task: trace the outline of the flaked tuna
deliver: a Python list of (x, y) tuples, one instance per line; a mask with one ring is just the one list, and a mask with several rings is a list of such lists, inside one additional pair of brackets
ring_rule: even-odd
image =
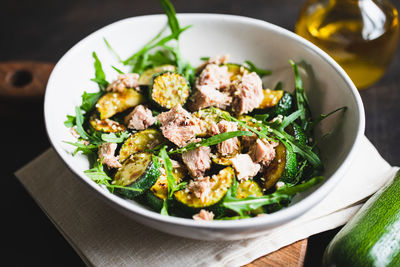
[(101, 162), (105, 165), (111, 168), (119, 168), (122, 166), (118, 160), (119, 157), (114, 155), (117, 145), (116, 143), (104, 143), (99, 147), (98, 154), (98, 158), (103, 161)]
[(137, 88), (139, 85), (138, 78), (139, 80), (139, 74), (135, 73), (130, 73), (126, 74), (119, 74), (117, 80), (113, 81), (107, 88), (107, 91), (116, 92), (122, 92), (124, 89), (129, 88)]
[(142, 105), (139, 105), (134, 108), (130, 114), (125, 117), (125, 124), (127, 124), (127, 127), (131, 129), (139, 130), (143, 130), (154, 124), (156, 120), (152, 115), (152, 114), (151, 110)]
[(202, 71), (196, 81), (196, 87), (202, 86), (203, 85), (207, 85), (212, 87), (216, 89), (218, 89), (226, 87), (230, 85), (230, 74), (229, 74), (227, 66), (219, 66), (215, 64), (208, 64)]
[(212, 211), (208, 211), (204, 209), (201, 209), (199, 213), (192, 216), (193, 219), (197, 221), (212, 221), (214, 218), (214, 213)]
[(217, 107), (223, 109), (227, 109), (225, 108), (231, 104), (232, 98), (228, 94), (221, 92), (214, 87), (209, 85), (202, 85), (198, 86), (195, 92), (191, 98), (190, 106), (190, 110), (195, 111), (206, 108), (212, 106)]
[[(236, 137), (229, 139), (217, 144), (217, 150), (220, 154), (224, 156), (233, 154), (239, 150), (239, 141), (237, 137)], [(223, 133), (228, 132), (237, 131), (238, 127), (236, 123), (234, 122), (229, 122), (225, 120), (223, 120), (216, 124), (211, 126), (211, 129), (214, 135)]]
[(180, 147), (184, 146), (193, 141), (196, 135), (196, 134), (200, 133), (200, 128), (198, 123), (196, 119), (191, 116), (191, 114), (184, 109), (178, 104), (169, 111), (159, 114), (157, 118), (161, 125), (160, 129), (165, 137), (175, 144)]
[(182, 155), (182, 159), (188, 170), (192, 177), (203, 177), (206, 170), (210, 169), (211, 165), (210, 153), (211, 151), (210, 147), (206, 147), (203, 146), (199, 147), (199, 148), (185, 152)]
[(200, 199), (203, 203), (207, 201), (210, 195), (213, 184), (210, 180), (210, 177), (206, 176), (208, 177), (200, 177), (194, 180), (191, 180), (189, 184), (185, 189), (187, 192), (191, 192), (196, 198)]
[(274, 144), (276, 147), (276, 143), (269, 143), (267, 140), (263, 141), (261, 139), (257, 139), (257, 141), (250, 147), (249, 154), (255, 163), (259, 163), (265, 166), (268, 166), (272, 161), (275, 157), (276, 153), (275, 154)]
[(232, 107), (236, 114), (244, 114), (250, 112), (261, 104), (263, 97), (262, 82), (259, 76), (254, 72), (250, 73), (245, 73), (240, 80), (238, 80), (231, 85), (234, 96)]
[(248, 154), (238, 154), (237, 156), (232, 159), (231, 158), (232, 165), (236, 172), (238, 180), (242, 181), (243, 180), (247, 180), (250, 178), (254, 177), (260, 170), (261, 166), (258, 164), (253, 162), (251, 158)]

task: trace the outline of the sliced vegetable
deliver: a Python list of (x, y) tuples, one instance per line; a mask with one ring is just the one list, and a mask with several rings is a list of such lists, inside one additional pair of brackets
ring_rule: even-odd
[(235, 174), (233, 168), (227, 167), (220, 171), (217, 175), (213, 175), (210, 179), (211, 183), (213, 184), (211, 188), (207, 197), (203, 200), (197, 197), (191, 192), (185, 189), (175, 192), (174, 196), (177, 201), (187, 207), (197, 209), (203, 208), (210, 207), (216, 204), (223, 199), (223, 198), (228, 191), (232, 183), (235, 178)]
[(293, 110), (294, 105), (293, 101), (293, 97), (288, 92), (284, 92), (282, 97), (281, 97), (279, 101), (268, 113), (270, 116), (270, 118), (272, 118), (278, 115), (287, 116), (291, 114)]
[[(238, 184), (236, 198), (240, 199), (244, 199), (248, 197), (258, 197), (263, 196), (263, 193), (261, 188), (256, 181), (248, 180), (247, 181), (243, 181)], [(251, 211), (252, 214), (260, 214), (264, 213), (264, 211), (262, 207), (257, 208)]]
[(273, 107), (277, 105), (282, 98), (284, 94), (284, 91), (282, 90), (277, 90), (263, 89), (263, 93), (264, 97), (262, 102), (258, 108), (259, 109), (264, 109)]
[(214, 111), (212, 110), (218, 110), (216, 111), (222, 113), (230, 115), (227, 111), (225, 111), (221, 110), (217, 108), (207, 108), (195, 112), (191, 115), (194, 117), (200, 119), (200, 126), (201, 132), (196, 136), (203, 137), (207, 135), (211, 135), (211, 129), (212, 125), (216, 124), (222, 120), (222, 118)]
[(152, 77), (156, 74), (167, 71), (174, 72), (177, 70), (176, 66), (167, 64), (168, 65), (163, 65), (148, 69), (143, 72), (140, 76), (138, 81), (140, 85), (145, 85), (150, 86), (152, 81)]
[(291, 182), (295, 178), (297, 171), (297, 163), (296, 154), (291, 150), (289, 145), (289, 149), (285, 147), (282, 143), (278, 143), (280, 144), (275, 148), (276, 155), (274, 159), (268, 167), (266, 171), (263, 175), (264, 186), (263, 186), (266, 190), (270, 188), (274, 185), (280, 180), (287, 182)]
[(119, 158), (120, 162), (124, 162), (129, 156), (135, 153), (141, 152), (152, 149), (161, 144), (167, 141), (159, 131), (155, 129), (147, 129), (136, 133), (132, 135), (125, 141), (120, 150)]
[(397, 172), (395, 178), (371, 197), (362, 207), (338, 233), (329, 244), (324, 253), (323, 262), (323, 266), (400, 266), (400, 199), (398, 195), (400, 191), (400, 172)]
[(100, 120), (96, 115), (92, 115), (89, 120), (90, 124), (94, 129), (94, 130), (104, 132), (110, 133), (111, 132), (120, 132), (126, 130), (126, 128), (124, 125), (112, 120), (108, 119)]
[(240, 199), (249, 197), (250, 196), (256, 197), (264, 195), (261, 188), (256, 181), (248, 180), (247, 181), (243, 181), (238, 184), (237, 193), (236, 197)]
[(133, 89), (126, 89), (122, 92), (109, 92), (102, 96), (98, 101), (96, 105), (97, 110), (100, 114), (100, 118), (101, 120), (109, 118), (116, 114), (125, 110), (129, 108), (134, 107), (141, 103), (145, 102), (145, 98), (139, 93)]
[[(156, 211), (160, 211), (163, 205), (163, 201), (167, 199), (168, 195), (168, 181), (166, 173), (164, 173), (158, 178), (156, 182), (150, 189), (147, 193), (146, 196), (149, 202), (148, 202), (151, 207)], [(174, 168), (172, 172), (172, 174), (176, 181), (176, 184), (180, 183), (184, 178), (187, 174), (184, 168)]]
[[(161, 165), (157, 157), (156, 157), (150, 153), (136, 153), (126, 160), (121, 168), (117, 172), (114, 177), (113, 185), (114, 184), (120, 187), (115, 188), (115, 193), (126, 197), (132, 199), (137, 196), (143, 193), (143, 191), (150, 189), (160, 176), (161, 175), (160, 168)], [(122, 188), (125, 187), (133, 188), (143, 190), (141, 191), (134, 191), (127, 189)]]
[(169, 109), (175, 106), (179, 105), (183, 106), (186, 102), (189, 96), (190, 92), (190, 88), (189, 84), (183, 76), (177, 73), (169, 72), (165, 72), (154, 76), (150, 90), (150, 94), (152, 101), (161, 107), (165, 109)]
[(224, 166), (228, 166), (232, 165), (231, 159), (235, 157), (237, 153), (233, 154), (235, 155), (222, 156), (222, 155), (218, 153), (214, 156), (216, 157), (212, 157), (212, 162), (214, 162), (216, 164)]

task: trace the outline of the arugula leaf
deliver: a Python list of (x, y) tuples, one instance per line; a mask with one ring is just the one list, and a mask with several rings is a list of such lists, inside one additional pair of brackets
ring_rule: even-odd
[(64, 125), (68, 128), (71, 128), (76, 125), (76, 118), (75, 116), (67, 115), (67, 119), (68, 120), (64, 121)]
[(274, 193), (267, 195), (259, 197), (249, 197), (242, 199), (237, 199), (236, 197), (228, 196), (223, 199), (222, 206), (237, 212), (241, 217), (246, 216), (246, 213), (266, 205), (275, 204), (279, 204), (283, 201), (290, 201), (292, 197), (296, 194), (304, 191), (310, 188), (323, 180), (323, 177), (319, 176), (311, 179), (301, 184), (293, 186), (289, 185), (282, 188), (277, 189)]
[(166, 151), (166, 146), (165, 146), (160, 150), (159, 155), (163, 162), (164, 168), (166, 172), (168, 184), (168, 196), (164, 201), (163, 206), (161, 212), (161, 214), (166, 215), (168, 215), (168, 212), (167, 201), (172, 198), (173, 193), (176, 191), (176, 180), (173, 175), (172, 173), (173, 169), (173, 166), (171, 161)]
[(103, 92), (101, 91), (93, 93), (88, 93), (85, 91), (82, 95), (82, 100), (81, 109), (87, 112), (88, 112), (93, 109), (94, 106), (99, 99), (103, 94)]
[(91, 145), (93, 144), (86, 145), (78, 142), (74, 142), (64, 141), (63, 142), (74, 146), (77, 147), (73, 155), (76, 155), (80, 150), (83, 154), (88, 155), (95, 154), (98, 148), (98, 146), (96, 145)]
[(245, 63), (246, 67), (251, 71), (249, 72), (255, 72), (261, 77), (263, 77), (271, 74), (272, 72), (269, 70), (261, 69), (255, 66), (255, 64), (248, 60), (246, 60)]
[(94, 63), (95, 73), (95, 78), (91, 79), (91, 81), (97, 82), (100, 89), (100, 90), (104, 91), (107, 87), (109, 83), (106, 81), (105, 74), (102, 68), (102, 65), (96, 53), (94, 51), (92, 55), (95, 61)]
[(122, 131), (124, 132), (114, 133), (105, 133), (101, 134), (101, 138), (104, 142), (117, 143), (121, 143), (125, 141), (130, 135), (130, 133), (126, 131)]
[(112, 179), (104, 170), (103, 166), (102, 161), (96, 161), (92, 169), (90, 169), (83, 172), (91, 179), (98, 184), (106, 186), (110, 192), (113, 192), (115, 188), (122, 188), (125, 190), (129, 190), (138, 192), (142, 192), (143, 190), (141, 189), (122, 186), (110, 184), (110, 182)]
[(79, 135), (84, 139), (86, 140), (90, 139), (88, 134), (86, 132), (83, 127), (84, 119), (84, 115), (83, 117), (82, 111), (79, 106), (76, 106), (75, 109), (76, 117), (75, 115), (76, 123), (76, 130)]
[(276, 90), (274, 91), (279, 90), (283, 90), (283, 84), (280, 80), (275, 86), (273, 90)]
[(125, 74), (123, 71), (114, 66), (111, 66), (112, 68), (120, 74)]
[[(168, 20), (168, 24), (170, 28), (172, 33), (177, 33), (180, 29), (180, 27), (178, 19), (177, 19), (175, 10), (173, 6), (169, 0), (159, 0), (160, 3), (163, 8), (165, 13), (167, 16)], [(177, 41), (179, 39), (179, 35), (177, 35), (176, 37)]]
[(200, 60), (205, 61), (207, 61), (211, 58), (209, 57), (200, 57)]
[(311, 111), (310, 111), (308, 99), (305, 93), (304, 87), (303, 86), (303, 82), (299, 73), (298, 67), (296, 63), (291, 60), (289, 61), (292, 66), (294, 72), (295, 82), (295, 92), (297, 107), (300, 110), (304, 110), (304, 112), (300, 117), (301, 125), (303, 129), (304, 130), (305, 130), (309, 127), (308, 125), (311, 115)]
[(233, 131), (231, 132), (227, 132), (215, 135), (209, 138), (204, 139), (201, 141), (197, 143), (191, 143), (184, 147), (177, 149), (169, 151), (168, 154), (172, 154), (183, 153), (197, 148), (203, 146), (210, 146), (215, 145), (224, 141), (235, 137), (244, 136), (249, 136), (253, 135), (251, 132), (247, 131)]
[(118, 60), (120, 63), (122, 60), (121, 58), (112, 47), (105, 37), (103, 39), (106, 45), (112, 53)]

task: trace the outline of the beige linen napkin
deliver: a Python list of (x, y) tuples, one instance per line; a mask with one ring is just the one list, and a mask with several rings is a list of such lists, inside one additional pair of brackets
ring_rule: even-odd
[(353, 163), (349, 171), (336, 188), (320, 203), (298, 219), (275, 229), (260, 237), (252, 239), (237, 241), (221, 241), (215, 242), (191, 240), (173, 236), (153, 230), (137, 223), (116, 211), (99, 199), (69, 171), (54, 150), (50, 149), (15, 173), (18, 178), (35, 200), (87, 264), (97, 266), (238, 266), (248, 263), (261, 256), (314, 234), (335, 228), (346, 223), (361, 206), (360, 202), (372, 194), (393, 177), (397, 168), (390, 166), (379, 154), (370, 142), (364, 138)]

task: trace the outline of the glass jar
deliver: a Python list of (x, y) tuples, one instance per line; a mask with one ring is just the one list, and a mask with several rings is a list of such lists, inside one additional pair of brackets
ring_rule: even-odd
[(397, 9), (388, 1), (384, 0), (307, 0), (304, 5), (301, 11), (300, 16), (295, 28), (296, 33), (312, 42), (326, 52), (338, 62), (354, 82), (358, 89), (362, 89), (367, 87), (374, 83), (383, 76), (388, 66), (396, 51), (399, 35), (399, 25)]

